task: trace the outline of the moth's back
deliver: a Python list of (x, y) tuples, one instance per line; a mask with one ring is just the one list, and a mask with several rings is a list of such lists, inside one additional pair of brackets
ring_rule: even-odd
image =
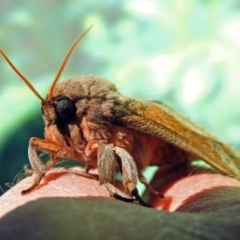
[(67, 96), (72, 99), (83, 98), (105, 97), (109, 92), (117, 92), (117, 90), (116, 85), (105, 79), (96, 76), (86, 75), (87, 76), (82, 75), (84, 76), (80, 76), (72, 78), (62, 81), (58, 82), (55, 88), (53, 93), (53, 97), (62, 96)]

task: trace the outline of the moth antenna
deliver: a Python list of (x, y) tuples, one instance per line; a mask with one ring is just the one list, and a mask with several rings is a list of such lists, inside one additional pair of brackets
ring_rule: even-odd
[(48, 99), (50, 100), (52, 99), (53, 91), (63, 72), (72, 55), (78, 44), (82, 39), (89, 31), (92, 27), (92, 24), (86, 31), (77, 38), (68, 51), (61, 64), (53, 81), (50, 87), (48, 94)]
[(27, 85), (34, 94), (42, 101), (44, 101), (44, 97), (43, 99), (40, 94), (37, 91), (26, 77), (17, 69), (7, 56), (3, 51), (3, 50), (0, 49), (0, 52), (3, 57), (8, 63), (14, 71)]

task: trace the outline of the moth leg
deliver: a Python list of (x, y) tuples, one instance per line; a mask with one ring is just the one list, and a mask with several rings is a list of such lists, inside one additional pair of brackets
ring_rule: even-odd
[[(35, 138), (31, 138), (29, 142), (28, 154), (30, 163), (33, 170), (36, 175), (36, 176), (32, 185), (32, 186), (27, 189), (22, 191), (22, 195), (26, 194), (30, 192), (38, 186), (46, 171), (46, 168), (44, 164), (38, 155), (37, 150), (40, 150), (48, 153), (53, 156), (54, 155), (56, 155), (59, 151), (59, 147), (56, 143), (48, 141), (43, 139)], [(57, 158), (52, 158), (53, 160), (49, 162), (47, 168), (52, 166), (53, 162), (57, 160)]]
[(115, 157), (113, 149), (108, 145), (104, 143), (99, 143), (97, 153), (97, 162), (98, 166), (99, 178), (100, 184), (104, 184), (108, 183), (112, 184), (114, 183), (115, 171)]
[(189, 161), (183, 161), (181, 162), (169, 164), (164, 165), (159, 168), (154, 175), (152, 180), (150, 181), (159, 189), (163, 189), (164, 187), (165, 186), (176, 179), (180, 177), (185, 176), (185, 174), (189, 175), (189, 172), (188, 172), (190, 164)]
[[(111, 144), (107, 144), (103, 141), (99, 140), (94, 140), (87, 143), (85, 150), (86, 156), (91, 157), (97, 156), (98, 167), (99, 177), (100, 184), (104, 184), (108, 191), (110, 196), (125, 202), (138, 203), (144, 206), (149, 206), (141, 198), (136, 187), (137, 179), (137, 170), (136, 165), (134, 161), (127, 151), (122, 148), (115, 146), (115, 147)], [(124, 187), (128, 189), (129, 193), (134, 197), (133, 199), (124, 197), (118, 194), (117, 189), (113, 186), (115, 174), (115, 152), (119, 160), (120, 169), (122, 170), (122, 175), (123, 183)]]
[[(95, 159), (97, 158), (97, 154), (98, 148), (100, 144), (103, 141), (97, 140), (91, 140), (93, 141), (89, 141), (85, 148), (84, 152), (86, 157)], [(97, 167), (87, 164), (86, 164), (85, 168), (85, 172), (88, 173), (91, 169), (95, 169)]]
[(115, 174), (115, 155), (113, 147), (111, 144), (107, 144), (104, 142), (100, 140), (94, 140), (89, 142), (88, 141), (87, 147), (86, 145), (85, 152), (86, 156), (94, 158), (98, 157), (97, 158), (98, 166), (99, 178), (100, 184), (104, 184), (104, 185), (108, 191), (110, 196), (122, 201), (127, 202), (134, 202), (135, 200), (136, 199), (127, 198), (120, 195), (117, 190), (116, 187), (113, 186)]
[(36, 188), (39, 184), (41, 180), (45, 174), (40, 172), (36, 173), (36, 178), (35, 176), (34, 183), (29, 188), (22, 191), (21, 192), (22, 195), (28, 194), (29, 193)]
[(138, 173), (136, 165), (133, 159), (129, 153), (124, 149), (120, 147), (116, 146), (114, 148), (115, 152), (119, 157), (121, 167), (122, 171), (122, 180), (124, 187), (128, 189), (129, 193), (134, 197), (133, 202), (136, 202), (144, 206), (151, 207), (143, 201), (139, 194), (138, 190), (136, 186), (137, 182)]
[(51, 154), (51, 158), (45, 163), (45, 170), (47, 171), (51, 169), (59, 160), (58, 158), (52, 155)]
[(153, 188), (147, 181), (147, 180), (141, 172), (139, 172), (138, 175), (138, 177), (141, 183), (145, 185), (145, 186), (148, 191), (156, 196), (158, 196), (162, 198), (164, 198), (163, 194), (160, 193)]
[(29, 168), (27, 164), (25, 164), (23, 168), (25, 173), (25, 174), (30, 175), (32, 175), (34, 173), (33, 169)]
[[(58, 160), (58, 158), (56, 158), (53, 156), (51, 156), (50, 160), (48, 160), (45, 164), (45, 170), (47, 171), (53, 167), (56, 163)], [(31, 175), (35, 172), (34, 171), (31, 167), (30, 169), (26, 164), (24, 167), (25, 174), (30, 175)]]
[(86, 173), (90, 173), (88, 172), (92, 169), (95, 169), (95, 167), (90, 165), (86, 165), (85, 168), (84, 168)]
[[(132, 201), (134, 200), (123, 197), (117, 193), (117, 189), (113, 186), (115, 174), (115, 155), (112, 146), (108, 145), (107, 144), (103, 142), (99, 142), (98, 144), (97, 157), (98, 166), (99, 178), (100, 184), (104, 184), (108, 191), (110, 196), (122, 201), (129, 202), (134, 202)], [(96, 146), (96, 142), (95, 145), (93, 146)]]
[(119, 194), (118, 193), (117, 189), (113, 185), (109, 183), (105, 183), (104, 185), (108, 191), (110, 196), (116, 198), (118, 200), (124, 201), (125, 202), (134, 203), (135, 201), (135, 199), (124, 197)]

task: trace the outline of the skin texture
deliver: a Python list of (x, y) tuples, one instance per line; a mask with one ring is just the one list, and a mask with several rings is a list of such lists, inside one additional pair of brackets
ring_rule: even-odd
[[(234, 179), (220, 175), (206, 172), (194, 167), (189, 167), (176, 178), (176, 174), (163, 188), (159, 180), (153, 180), (152, 184), (165, 195), (164, 199), (147, 196), (155, 209), (122, 202), (108, 197), (108, 192), (103, 186), (99, 186), (98, 176), (94, 173), (90, 175), (85, 173), (82, 168), (64, 169), (54, 169), (49, 171), (37, 189), (22, 197), (20, 193), (31, 181), (33, 177), (26, 178), (13, 187), (0, 198), (1, 209), (0, 234), (4, 239), (16, 238), (21, 239), (99, 239), (121, 239), (125, 238), (140, 239), (179, 239), (180, 235), (182, 239), (239, 239), (240, 230), (239, 226), (240, 218), (240, 182)], [(160, 211), (163, 207), (167, 211)]]

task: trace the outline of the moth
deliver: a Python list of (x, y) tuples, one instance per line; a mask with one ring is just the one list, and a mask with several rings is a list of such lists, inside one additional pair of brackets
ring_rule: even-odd
[[(186, 118), (178, 114), (161, 102), (135, 100), (120, 94), (114, 84), (105, 79), (95, 76), (83, 76), (71, 78), (67, 80), (58, 82), (70, 58), (78, 44), (91, 28), (91, 27), (79, 36), (70, 48), (61, 64), (45, 98), (40, 95), (30, 82), (13, 64), (1, 49), (0, 52), (3, 57), (17, 74), (40, 100), (45, 127), (45, 139), (32, 137), (29, 143), (28, 154), (31, 166), (35, 174), (34, 183), (27, 189), (22, 191), (23, 195), (29, 193), (36, 188), (47, 171), (62, 158), (68, 158), (85, 163), (88, 168), (98, 168), (100, 184), (104, 185), (112, 197), (129, 202), (137, 202), (146, 206), (139, 194), (136, 186), (138, 179), (154, 194), (158, 194), (147, 182), (141, 171), (148, 166), (155, 165), (160, 167), (171, 166), (188, 163), (197, 159), (203, 160), (221, 173), (240, 179), (240, 154), (229, 146), (216, 138)], [(131, 197), (127, 198), (122, 196), (113, 185), (116, 171), (120, 171), (122, 175), (122, 183)], [(50, 155), (50, 160), (44, 165), (38, 154), (39, 150)]]

